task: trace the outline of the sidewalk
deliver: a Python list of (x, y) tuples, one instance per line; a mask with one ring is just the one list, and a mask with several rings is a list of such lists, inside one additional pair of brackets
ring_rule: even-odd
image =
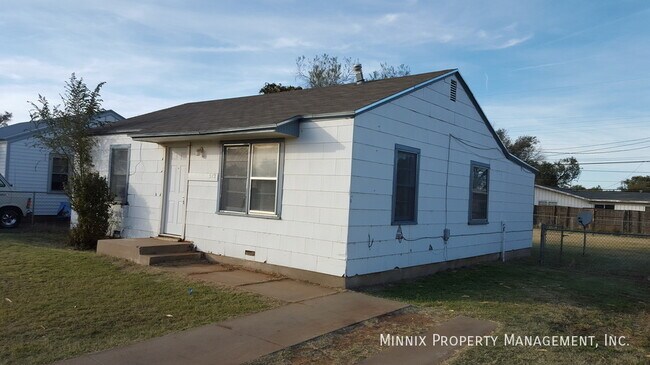
[(180, 272), (201, 280), (232, 286), (285, 301), (289, 304), (268, 311), (167, 335), (142, 342), (55, 363), (61, 365), (102, 364), (160, 365), (173, 364), (239, 364), (365, 320), (404, 308), (406, 304), (348, 291), (342, 292), (334, 289), (242, 270), (228, 269), (218, 265), (195, 265), (188, 267), (169, 268), (169, 270)]

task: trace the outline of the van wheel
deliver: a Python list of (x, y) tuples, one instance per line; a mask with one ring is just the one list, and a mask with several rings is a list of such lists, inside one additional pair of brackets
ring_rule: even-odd
[(13, 228), (17, 227), (20, 223), (22, 214), (17, 209), (13, 208), (5, 208), (0, 211), (0, 227), (5, 228)]

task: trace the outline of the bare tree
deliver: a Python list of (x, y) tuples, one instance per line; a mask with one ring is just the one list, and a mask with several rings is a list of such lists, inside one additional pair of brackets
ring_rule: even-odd
[(8, 125), (7, 124), (11, 119), (13, 114), (5, 111), (4, 114), (0, 114), (0, 127), (4, 127)]
[(340, 62), (338, 57), (326, 54), (322, 54), (309, 59), (304, 56), (299, 57), (296, 61), (297, 69), (297, 77), (306, 83), (308, 87), (312, 88), (329, 86), (349, 83), (353, 81), (354, 77), (353, 67), (356, 61), (351, 58), (343, 58)]

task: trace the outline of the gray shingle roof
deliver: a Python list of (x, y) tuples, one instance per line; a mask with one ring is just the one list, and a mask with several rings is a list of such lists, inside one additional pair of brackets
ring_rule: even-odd
[[(24, 122), (12, 124), (5, 127), (0, 127), (0, 140), (6, 140), (14, 138), (19, 136), (26, 135), (35, 130), (36, 126), (34, 122), (28, 121), (30, 122)], [(96, 118), (99, 119), (111, 116), (116, 119), (123, 120), (124, 118), (113, 110), (105, 110), (97, 115)]]
[(176, 135), (209, 133), (227, 130), (245, 129), (264, 126), (275, 125), (293, 118), (303, 116), (351, 112), (422, 83), (455, 70), (443, 70), (434, 72), (367, 82), (360, 84), (349, 84), (244, 97), (188, 103), (126, 119), (95, 130), (97, 134), (106, 134), (129, 133), (140, 135), (176, 134)]
[(582, 197), (589, 200), (596, 201), (604, 201), (608, 200), (613, 201), (635, 201), (639, 202), (644, 201), (650, 203), (650, 192), (634, 192), (612, 191), (599, 191), (579, 190), (579, 191), (568, 189), (556, 189), (558, 190)]

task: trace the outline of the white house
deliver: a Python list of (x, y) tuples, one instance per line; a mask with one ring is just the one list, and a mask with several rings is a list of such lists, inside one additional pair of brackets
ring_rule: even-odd
[(646, 192), (599, 191), (583, 190), (575, 190), (558, 188), (535, 185), (535, 205), (547, 205), (562, 206), (580, 208), (588, 208), (618, 210), (645, 211), (650, 211), (650, 193)]
[[(57, 215), (62, 204), (67, 204), (68, 200), (63, 187), (64, 183), (67, 182), (69, 165), (66, 157), (56, 154), (37, 146), (37, 141), (32, 137), (36, 131), (35, 124), (31, 122), (22, 122), (0, 128), (0, 173), (12, 184), (15, 191), (29, 192), (35, 194), (33, 205), (35, 215)], [(95, 118), (108, 122), (125, 119), (111, 109), (100, 114)]]
[(166, 235), (190, 241), (212, 259), (277, 271), (311, 280), (315, 277), (347, 287), (423, 275), (445, 268), (498, 257), (503, 253), (524, 254), (531, 248), (535, 170), (506, 151), (457, 69), (345, 85), (185, 104), (120, 121), (96, 131), (100, 144), (95, 156), (95, 166), (109, 181), (122, 204), (121, 236), (130, 238)]

